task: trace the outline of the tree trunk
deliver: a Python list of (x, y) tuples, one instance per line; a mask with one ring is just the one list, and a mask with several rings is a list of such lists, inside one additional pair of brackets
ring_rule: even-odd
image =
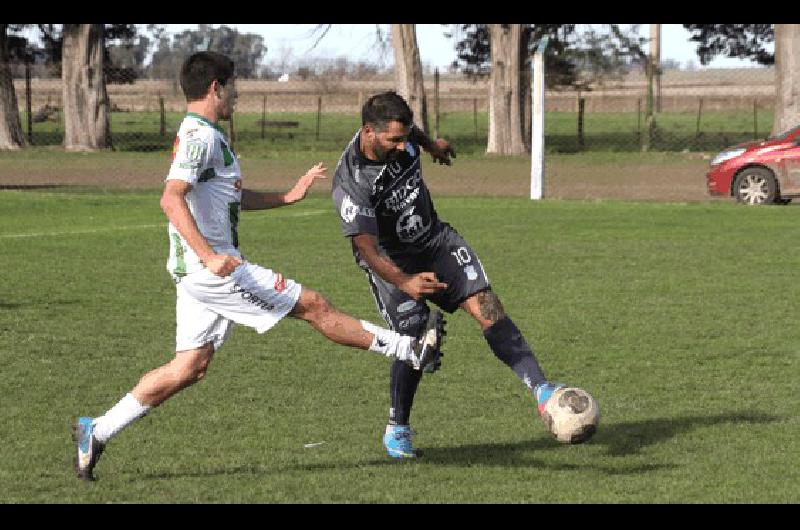
[(392, 35), (395, 63), (395, 75), (397, 91), (407, 102), (413, 111), (415, 124), (427, 133), (429, 132), (426, 100), (423, 81), (423, 74), (414, 24), (392, 24)]
[(529, 93), (527, 87), (523, 87), (523, 80), (529, 77), (520, 75), (524, 64), (523, 58), (527, 57), (527, 53), (523, 53), (521, 46), (523, 29), (521, 24), (490, 24), (491, 68), (489, 88), (489, 135), (486, 152), (492, 154), (524, 154), (530, 151), (525, 138), (525, 95)]
[(772, 135), (776, 135), (786, 131), (800, 123), (800, 24), (775, 24), (775, 61), (776, 83), (776, 101)]
[(103, 55), (104, 47), (103, 24), (64, 24), (63, 35), (62, 74), (65, 135), (64, 146), (67, 151), (91, 151), (111, 147), (111, 139), (109, 106), (104, 77), (104, 64)]
[(8, 24), (0, 24), (0, 150), (13, 150), (20, 149), (24, 144), (24, 138), (19, 115), (18, 105), (9, 62), (9, 56), (7, 42), (7, 30)]

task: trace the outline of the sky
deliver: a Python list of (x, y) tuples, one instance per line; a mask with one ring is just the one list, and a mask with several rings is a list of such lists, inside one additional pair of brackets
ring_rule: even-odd
[[(303, 57), (328, 58), (344, 56), (354, 61), (363, 60), (375, 61), (376, 24), (334, 24), (317, 46), (311, 50), (320, 33), (314, 33), (315, 24), (224, 24), (245, 33), (254, 33), (262, 35), (268, 50), (265, 59), (266, 63), (279, 60), (281, 53), (290, 50), (294, 59)], [(417, 24), (417, 38), (422, 63), (445, 70), (455, 58), (454, 41), (443, 35), (449, 28), (439, 24)], [(662, 24), (662, 61), (672, 59), (679, 62), (682, 67), (692, 60), (697, 68), (701, 67), (695, 51), (696, 45), (688, 40), (691, 34), (679, 24)], [(758, 67), (756, 63), (746, 60), (717, 58), (704, 68)], [(197, 24), (167, 24), (167, 32), (178, 33), (186, 29), (196, 29)], [(640, 24), (640, 36), (649, 37), (649, 24)], [(381, 28), (388, 39), (389, 24), (381, 24)], [(389, 65), (394, 61), (390, 52), (385, 59)]]
[[(289, 54), (293, 60), (304, 58), (334, 58), (343, 56), (353, 61), (378, 62), (376, 55), (376, 24), (334, 24), (328, 32), (315, 47), (319, 32), (315, 32), (316, 24), (224, 24), (243, 33), (254, 33), (262, 35), (267, 49), (263, 62), (272, 63), (281, 60), (282, 55)], [(677, 61), (684, 68), (691, 60), (697, 68), (728, 68), (759, 67), (756, 63), (746, 60), (723, 58), (718, 57), (705, 67), (701, 66), (696, 54), (696, 45), (689, 41), (690, 33), (679, 24), (662, 24), (662, 61), (671, 59)], [(417, 38), (422, 64), (446, 70), (456, 57), (453, 40), (443, 35), (450, 27), (439, 24), (417, 24)], [(179, 33), (187, 29), (196, 29), (198, 24), (168, 24), (165, 29), (171, 34)], [(649, 24), (639, 24), (640, 36), (649, 37)], [(387, 66), (394, 63), (390, 48), (383, 60)], [(390, 38), (389, 24), (380, 24), (386, 40)], [(34, 38), (35, 30), (30, 30), (30, 37)], [(768, 51), (773, 51), (774, 46), (767, 46)], [(213, 24), (217, 27), (223, 24)]]

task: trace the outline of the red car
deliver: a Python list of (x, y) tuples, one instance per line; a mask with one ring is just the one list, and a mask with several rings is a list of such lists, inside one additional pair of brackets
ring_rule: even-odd
[(710, 169), (706, 176), (708, 190), (711, 195), (733, 196), (739, 202), (751, 205), (778, 203), (783, 204), (787, 203), (793, 198), (800, 197), (800, 127), (796, 127), (781, 135), (764, 140), (745, 143), (724, 150), (712, 160)]

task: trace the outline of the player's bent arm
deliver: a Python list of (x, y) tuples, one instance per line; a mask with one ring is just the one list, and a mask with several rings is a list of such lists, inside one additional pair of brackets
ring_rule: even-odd
[(159, 204), (169, 220), (200, 259), (212, 273), (222, 276), (228, 276), (241, 262), (237, 257), (217, 254), (200, 231), (184, 197), (192, 188), (191, 184), (181, 180), (169, 179), (166, 184)]
[(361, 233), (352, 237), (355, 246), (372, 271), (373, 271), (385, 280), (393, 284), (399, 288), (410, 280), (411, 276), (405, 273), (384, 253), (379, 250), (377, 239), (374, 235)]
[(374, 235), (361, 233), (352, 237), (354, 244), (362, 257), (373, 271), (385, 280), (393, 284), (416, 300), (426, 295), (435, 293), (447, 287), (447, 285), (438, 281), (435, 274), (431, 272), (423, 272), (411, 275), (405, 273), (386, 255), (378, 249), (377, 239)]
[(242, 189), (241, 206), (242, 210), (258, 210), (275, 208), (292, 203), (287, 202), (285, 198), (285, 194), (279, 193), (262, 192), (246, 189)]
[(285, 193), (257, 192), (252, 190), (242, 189), (241, 209), (246, 210), (255, 210), (275, 208), (295, 203), (305, 198), (309, 188), (313, 185), (316, 180), (327, 178), (324, 172), (328, 169), (321, 163), (318, 163), (301, 176), (291, 190)]
[(409, 139), (417, 143), (418, 145), (432, 156), (434, 160), (442, 164), (451, 165), (450, 157), (456, 158), (456, 154), (449, 142), (441, 138), (433, 140), (420, 128), (414, 125), (409, 135)]

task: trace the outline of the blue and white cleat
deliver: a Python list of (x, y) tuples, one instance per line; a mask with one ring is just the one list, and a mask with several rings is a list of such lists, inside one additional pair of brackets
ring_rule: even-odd
[(386, 428), (385, 434), (383, 440), (384, 445), (390, 457), (401, 459), (410, 458), (416, 458), (416, 454), (413, 448), (412, 441), (413, 432), (409, 425), (393, 425), (389, 424)]
[(93, 419), (89, 417), (79, 417), (73, 429), (73, 439), (76, 445), (76, 455), (75, 466), (78, 477), (86, 481), (95, 481), (93, 470), (100, 456), (104, 452), (105, 445), (99, 442), (95, 437), (93, 433)]
[(556, 390), (565, 386), (563, 383), (546, 382), (545, 383), (541, 383), (534, 388), (533, 392), (538, 404), (538, 409), (540, 416), (543, 416), (546, 404)]

